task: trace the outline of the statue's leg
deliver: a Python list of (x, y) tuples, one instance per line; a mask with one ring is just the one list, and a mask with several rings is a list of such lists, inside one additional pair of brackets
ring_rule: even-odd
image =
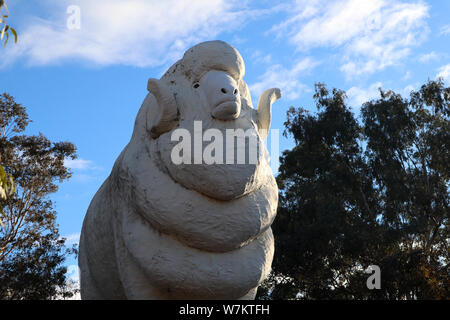
[(78, 262), (80, 274), (80, 294), (82, 300), (101, 300), (108, 299), (102, 294), (101, 294), (97, 283), (92, 276), (90, 268), (93, 264), (89, 264), (87, 255), (88, 253), (84, 235), (83, 233), (85, 230), (83, 228), (79, 244), (79, 249)]
[(99, 292), (92, 278), (91, 277), (88, 265), (85, 260), (84, 255), (80, 253), (79, 257), (80, 275), (80, 294), (82, 300), (102, 300), (103, 298)]
[(160, 300), (171, 299), (169, 294), (162, 292), (152, 285), (150, 280), (145, 273), (134, 260), (130, 255), (121, 238), (117, 238), (115, 243), (116, 247), (117, 265), (121, 281), (126, 299), (131, 300)]

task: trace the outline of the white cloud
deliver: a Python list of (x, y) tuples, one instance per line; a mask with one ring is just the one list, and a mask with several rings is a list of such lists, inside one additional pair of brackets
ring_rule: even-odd
[[(366, 102), (376, 99), (380, 99), (380, 93), (379, 88), (383, 89), (383, 85), (381, 82), (377, 82), (370, 85), (369, 87), (365, 88), (356, 87), (356, 86), (352, 87), (346, 91), (349, 106), (354, 109), (358, 109)], [(416, 83), (414, 84), (410, 84), (402, 89), (393, 89), (393, 91), (399, 93), (404, 97), (409, 97), (411, 92), (412, 91), (416, 91), (420, 84)]]
[(79, 281), (79, 270), (78, 265), (69, 265), (67, 268), (67, 274), (68, 278), (74, 281)]
[(272, 55), (270, 54), (265, 54), (262, 52), (258, 50), (255, 50), (252, 54), (250, 58), (251, 62), (255, 64), (268, 64), (272, 62)]
[[(79, 289), (80, 289), (80, 277), (79, 275), (80, 271), (78, 265), (73, 264), (75, 265), (69, 265), (67, 268), (66, 276), (67, 286), (71, 289), (77, 289), (78, 291), (75, 295), (70, 298), (66, 299), (69, 300), (81, 300), (81, 297)], [(60, 297), (56, 297), (60, 300), (62, 299), (61, 295)]]
[(444, 81), (450, 81), (450, 64), (446, 64), (448, 65), (445, 65), (440, 68), (439, 67), (438, 73), (436, 77), (439, 78), (439, 77), (444, 79)]
[(413, 84), (415, 85), (409, 84), (411, 85), (407, 85), (402, 91), (403, 98), (404, 97), (409, 97), (412, 91), (417, 91), (418, 84)]
[(411, 71), (407, 71), (403, 77), (403, 80), (409, 80), (411, 77), (412, 76)]
[(25, 57), (29, 64), (42, 65), (60, 62), (64, 59), (80, 59), (102, 65), (119, 64), (138, 66), (159, 66), (179, 58), (187, 47), (201, 41), (213, 38), (222, 32), (240, 27), (254, 17), (269, 12), (262, 10), (251, 10), (246, 8), (246, 1), (228, 0), (167, 0), (163, 1), (155, 0), (82, 0), (76, 1), (81, 13), (81, 30), (68, 30), (66, 21), (69, 16), (66, 12), (67, 7), (74, 2), (69, 0), (54, 1), (46, 0), (45, 4), (51, 3), (51, 12), (46, 12), (50, 17), (46, 19), (35, 17), (28, 18), (22, 29), (18, 45), (8, 47), (0, 65), (8, 64), (20, 57)]
[(425, 54), (424, 54), (419, 57), (419, 61), (423, 63), (426, 63), (434, 60), (438, 60), (439, 59), (439, 55), (433, 51), (432, 52)]
[(264, 74), (259, 77), (259, 81), (249, 86), (254, 98), (258, 98), (261, 93), (265, 90), (273, 87), (277, 87), (281, 89), (283, 97), (289, 100), (297, 99), (301, 93), (308, 90), (307, 86), (299, 81), (299, 78), (317, 66), (320, 63), (308, 57), (296, 62), (292, 67), (288, 69), (279, 64), (269, 67)]
[(92, 161), (88, 160), (80, 159), (70, 159), (66, 158), (64, 161), (64, 166), (70, 169), (79, 169), (83, 170), (87, 169), (92, 168)]
[(371, 100), (379, 97), (379, 88), (382, 88), (382, 82), (376, 82), (371, 85), (367, 88), (360, 88), (355, 86), (350, 88), (346, 92), (348, 99), (348, 103), (352, 108), (359, 109), (362, 105), (362, 104)]
[(449, 35), (450, 33), (450, 24), (448, 25), (446, 25), (442, 27), (441, 28), (440, 34), (443, 35)]
[(327, 0), (315, 0), (311, 1), (299, 0), (293, 10), (293, 14), (284, 22), (274, 27), (271, 31), (277, 33), (279, 37), (289, 36), (289, 41), (302, 51), (318, 47), (327, 47), (343, 49), (341, 55), (343, 63), (341, 70), (348, 76), (355, 76), (374, 72), (399, 63), (409, 55), (412, 47), (422, 42), (428, 33), (428, 28), (425, 20), (428, 16), (428, 6), (421, 1), (411, 2), (379, 0), (336, 0), (331, 2)]
[(74, 244), (78, 245), (80, 238), (80, 233), (73, 233), (75, 234), (70, 234), (62, 237), (66, 239), (65, 244), (67, 246), (72, 246)]
[(73, 175), (72, 173), (71, 181), (81, 183), (87, 183), (96, 181), (104, 178), (104, 168), (96, 165), (93, 161), (79, 158), (80, 159), (73, 159), (66, 158), (64, 161), (65, 168), (66, 167), (73, 170)]

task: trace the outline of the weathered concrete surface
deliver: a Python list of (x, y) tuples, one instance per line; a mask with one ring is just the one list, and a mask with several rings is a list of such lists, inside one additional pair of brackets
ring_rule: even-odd
[(261, 147), (270, 125), (271, 104), (280, 97), (280, 89), (268, 89), (260, 98), (257, 110), (253, 108), (248, 88), (243, 79), (245, 69), (243, 59), (235, 48), (222, 41), (211, 41), (198, 44), (186, 52), (183, 58), (173, 65), (160, 80), (150, 79), (148, 85), (149, 92), (139, 111), (131, 140), (117, 159), (110, 175), (92, 200), (84, 221), (80, 242), (79, 266), (81, 271), (81, 295), (83, 299), (253, 299), (257, 287), (269, 273), (274, 251), (273, 237), (270, 227), (275, 217), (278, 199), (277, 185), (270, 169), (267, 150), (263, 147), (254, 164), (173, 164), (171, 153), (178, 141), (170, 141), (174, 130), (185, 129), (193, 133), (194, 121), (202, 121), (203, 130), (214, 128), (224, 133), (228, 129), (249, 129)]

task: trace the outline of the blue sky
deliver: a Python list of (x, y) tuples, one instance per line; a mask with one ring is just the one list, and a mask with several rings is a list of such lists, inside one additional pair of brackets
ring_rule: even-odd
[[(314, 111), (312, 96), (315, 82), (320, 82), (347, 91), (349, 104), (357, 114), (362, 102), (377, 97), (379, 86), (406, 95), (428, 80), (441, 76), (449, 85), (450, 79), (450, 1), (400, 0), (299, 0), (295, 1), (175, 0), (42, 0), (38, 1), (6, 0), (12, 17), (7, 21), (19, 32), (19, 42), (1, 49), (0, 74), (0, 92), (8, 92), (26, 107), (32, 122), (27, 130), (29, 134), (43, 133), (53, 141), (70, 141), (76, 145), (79, 159), (67, 163), (74, 175), (51, 198), (55, 202), (61, 234), (73, 242), (77, 241), (85, 212), (94, 194), (109, 174), (115, 160), (130, 138), (135, 117), (146, 93), (147, 78), (159, 78), (171, 64), (180, 58), (186, 49), (201, 41), (217, 39), (227, 41), (238, 49), (246, 62), (246, 79), (255, 105), (262, 90), (272, 87), (280, 87), (284, 97), (274, 105), (272, 127), (282, 132), (287, 110), (290, 106), (301, 106)], [(68, 8), (72, 5), (79, 6), (81, 19), (80, 29), (67, 28)], [(293, 142), (280, 136), (280, 151), (292, 147)], [(71, 258), (68, 264), (77, 264)]]

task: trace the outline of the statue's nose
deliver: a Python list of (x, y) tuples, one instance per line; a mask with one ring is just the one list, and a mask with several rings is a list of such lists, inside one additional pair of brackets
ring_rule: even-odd
[(229, 85), (230, 86), (222, 87), (220, 90), (223, 94), (236, 96), (238, 93), (238, 89), (236, 87)]

